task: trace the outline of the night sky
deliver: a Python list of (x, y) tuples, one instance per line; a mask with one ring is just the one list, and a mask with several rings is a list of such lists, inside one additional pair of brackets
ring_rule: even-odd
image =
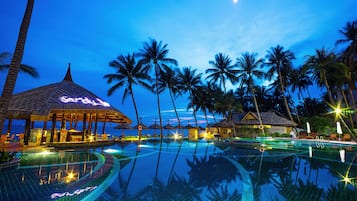
[[(74, 82), (93, 92), (114, 106), (135, 121), (135, 114), (130, 97), (126, 100), (125, 104), (121, 104), (123, 90), (119, 90), (113, 96), (107, 97), (107, 91), (110, 87), (102, 77), (106, 74), (115, 72), (108, 66), (109, 62), (121, 54), (131, 53), (142, 48), (144, 42), (152, 38), (168, 44), (169, 52), (168, 56), (177, 60), (180, 67), (191, 66), (203, 73), (216, 53), (221, 52), (230, 56), (234, 62), (244, 52), (257, 52), (259, 57), (265, 57), (267, 50), (279, 44), (295, 53), (297, 60), (293, 63), (297, 67), (303, 63), (306, 55), (313, 55), (316, 48), (324, 47), (333, 51), (335, 42), (342, 37), (338, 32), (346, 23), (357, 19), (356, 9), (357, 5), (357, 0), (240, 0), (236, 2), (229, 0), (118, 0), (94, 1), (72, 0), (35, 0), (33, 12), (22, 63), (35, 67), (40, 72), (40, 78), (35, 79), (23, 74), (19, 75), (14, 93), (22, 92), (37, 87), (61, 81), (65, 75), (68, 63), (71, 63), (72, 75)], [(13, 52), (16, 44), (17, 35), (26, 5), (27, 0), (0, 0), (0, 52)], [(138, 105), (139, 113), (145, 124), (152, 124), (157, 116), (156, 96), (139, 87), (134, 89)], [(175, 118), (168, 94), (161, 94), (164, 123)], [(185, 120), (182, 124), (192, 123), (192, 113), (186, 110), (187, 102), (187, 96), (178, 99), (176, 103), (181, 112), (180, 116)], [(2, 91), (6, 72), (0, 72), (0, 86)]]

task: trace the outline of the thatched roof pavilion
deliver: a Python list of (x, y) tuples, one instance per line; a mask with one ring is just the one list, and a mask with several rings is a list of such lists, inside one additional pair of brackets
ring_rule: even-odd
[(65, 121), (69, 122), (76, 121), (83, 121), (83, 124), (95, 122), (109, 122), (131, 124), (132, 122), (128, 117), (102, 99), (98, 97), (93, 93), (79, 85), (73, 82), (69, 65), (64, 79), (60, 82), (47, 85), (16, 94), (12, 96), (8, 110), (8, 119), (23, 119), (31, 122), (38, 121), (52, 121), (53, 123), (57, 121)]
[(37, 88), (13, 95), (8, 110), (8, 117), (14, 119), (29, 119), (32, 121), (45, 121), (52, 120), (53, 114), (56, 114), (57, 120), (62, 120), (62, 115), (68, 122), (73, 114), (77, 114), (78, 120), (83, 120), (84, 113), (95, 115), (97, 115), (97, 121), (102, 122), (106, 122), (125, 123), (130, 124), (131, 120), (126, 116), (108, 103), (104, 101), (93, 93), (73, 82), (69, 66), (67, 72), (62, 81)]

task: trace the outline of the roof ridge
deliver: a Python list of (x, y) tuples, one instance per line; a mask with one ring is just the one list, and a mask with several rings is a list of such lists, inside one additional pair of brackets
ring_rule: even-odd
[(71, 77), (70, 64), (72, 63), (68, 63), (68, 66), (67, 71), (63, 80), (64, 81), (66, 81), (73, 82), (72, 75)]

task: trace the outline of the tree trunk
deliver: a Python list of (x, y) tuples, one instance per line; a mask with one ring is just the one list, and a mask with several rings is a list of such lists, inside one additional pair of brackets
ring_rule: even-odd
[(142, 123), (139, 121), (139, 117), (136, 103), (134, 97), (133, 90), (132, 92), (132, 88), (130, 85), (130, 90), (131, 96), (133, 103), (135, 111), (136, 117), (138, 128), (137, 127), (139, 140), (140, 141), (142, 136), (142, 132), (143, 131), (139, 130), (139, 125)]
[(178, 120), (178, 129), (180, 132), (181, 127), (181, 123), (180, 120), (176, 107), (173, 97), (171, 90), (169, 90), (169, 94), (174, 108), (177, 120)]
[(159, 72), (158, 65), (159, 64), (155, 63), (155, 70), (156, 82), (155, 80), (156, 88), (155, 86), (156, 90), (157, 101), (159, 117), (160, 125), (160, 136), (161, 142), (159, 143), (162, 143), (163, 139), (163, 132), (162, 119), (160, 105), (160, 100), (158, 88), (158, 84)]
[(283, 83), (282, 78), (281, 72), (282, 71), (278, 70), (279, 78), (281, 89), (282, 94), (283, 94), (285, 106), (289, 117), (291, 121), (293, 121), (294, 123), (293, 117), (292, 117), (290, 109), (288, 103), (287, 99), (285, 95), (285, 87)]
[(11, 62), (6, 79), (0, 100), (0, 132), (1, 134), (4, 124), (4, 122), (7, 117), (8, 109), (10, 102), (15, 86), (16, 82), (24, 51), (27, 34), (31, 19), (32, 12), (34, 4), (34, 0), (28, 0), (24, 16), (21, 25), (18, 37), (14, 54), (12, 58)]
[(261, 116), (260, 114), (258, 105), (256, 99), (255, 95), (254, 90), (251, 86), (250, 89), (251, 87), (251, 91), (253, 99), (257, 113), (258, 117), (259, 123), (260, 124), (263, 135), (265, 135), (264, 127), (262, 121)]

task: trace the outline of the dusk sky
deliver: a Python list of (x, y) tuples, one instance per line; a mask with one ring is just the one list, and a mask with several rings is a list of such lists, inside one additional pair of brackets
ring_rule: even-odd
[[(68, 65), (70, 62), (74, 82), (93, 92), (131, 118), (136, 125), (133, 106), (130, 97), (121, 105), (123, 89), (108, 97), (107, 92), (110, 86), (102, 76), (115, 71), (107, 64), (119, 55), (138, 51), (150, 37), (168, 44), (169, 57), (177, 60), (180, 67), (191, 66), (201, 73), (209, 66), (208, 62), (214, 59), (214, 55), (220, 52), (229, 55), (234, 62), (244, 52), (257, 52), (259, 57), (265, 57), (267, 50), (279, 44), (295, 53), (296, 59), (294, 64), (296, 68), (303, 63), (306, 55), (313, 55), (316, 48), (324, 47), (333, 51), (335, 42), (343, 36), (337, 32), (349, 21), (357, 20), (357, 0), (240, 0), (236, 3), (232, 0), (117, 0), (95, 1), (71, 0), (35, 0), (33, 12), (22, 63), (35, 67), (40, 72), (40, 78), (36, 79), (20, 73), (14, 93), (21, 92), (41, 86), (62, 81)], [(19, 29), (27, 1), (23, 0), (0, 0), (0, 52), (14, 52)], [(152, 124), (157, 115), (156, 96), (139, 87), (134, 89), (140, 115), (145, 124)], [(162, 94), (161, 99), (164, 122), (175, 117), (168, 94)], [(182, 110), (180, 114), (185, 124), (193, 117), (191, 112), (186, 111), (187, 96), (177, 99), (176, 105)], [(2, 91), (6, 72), (0, 72), (0, 86)]]

